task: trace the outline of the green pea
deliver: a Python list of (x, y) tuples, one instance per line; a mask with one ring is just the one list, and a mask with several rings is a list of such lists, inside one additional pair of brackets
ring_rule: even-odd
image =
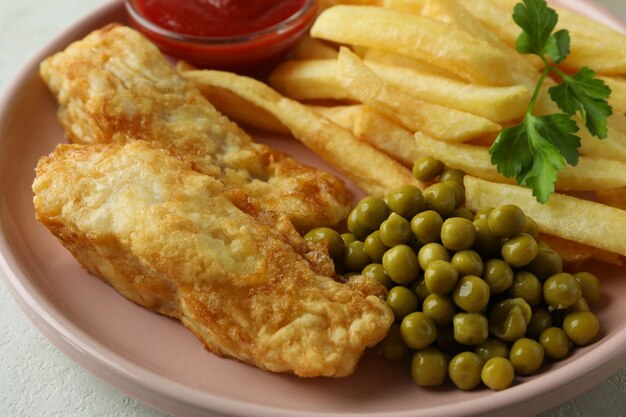
[(429, 291), (434, 294), (444, 295), (450, 293), (456, 286), (458, 279), (458, 273), (451, 263), (443, 260), (435, 260), (429, 264), (427, 268), (424, 271), (424, 278), (425, 284)]
[(446, 248), (442, 245), (438, 243), (428, 243), (421, 247), (418, 253), (418, 261), (421, 268), (425, 270), (431, 262), (438, 260), (450, 261), (450, 255)]
[(487, 318), (483, 315), (478, 313), (457, 313), (453, 318), (454, 337), (457, 342), (466, 345), (477, 345), (484, 342), (487, 338), (489, 333), (489, 327)]
[(473, 221), (475, 216), (473, 212), (472, 213), (469, 209), (462, 207), (457, 207), (450, 215), (450, 217), (459, 217), (469, 219), (467, 220)]
[(387, 220), (383, 221), (380, 227), (380, 237), (382, 241), (387, 247), (391, 247), (402, 244), (408, 243), (412, 236), (412, 234), (409, 222), (404, 218), (396, 213), (392, 213)]
[(411, 364), (411, 375), (415, 383), (422, 387), (440, 386), (445, 381), (448, 370), (448, 362), (444, 354), (440, 351), (431, 347), (414, 352)]
[(457, 207), (461, 206), (465, 201), (465, 190), (461, 182), (449, 180), (445, 181), (440, 181), (449, 187), (453, 191), (455, 198), (455, 203)]
[(522, 298), (532, 307), (536, 306), (542, 301), (543, 293), (543, 288), (541, 283), (537, 277), (531, 273), (526, 271), (515, 271), (512, 284), (508, 290), (508, 295), (512, 298)]
[(403, 341), (401, 335), (399, 323), (393, 323), (386, 336), (377, 346), (378, 349), (382, 356), (389, 360), (396, 361), (401, 360), (407, 356), (409, 349)]
[(500, 239), (494, 236), (491, 232), (488, 225), (488, 220), (480, 218), (473, 221), (476, 231), (476, 235), (473, 249), (484, 257), (492, 257), (499, 253), (501, 248)]
[(480, 358), (474, 352), (462, 352), (453, 357), (448, 366), (448, 373), (453, 383), (459, 388), (463, 390), (470, 390), (476, 387), (481, 381), (481, 373), (483, 364)]
[(444, 166), (442, 162), (430, 156), (427, 156), (416, 160), (413, 166), (412, 172), (414, 177), (420, 181), (430, 181), (434, 179), (442, 173)]
[(382, 263), (391, 280), (399, 284), (406, 284), (414, 280), (418, 277), (420, 270), (418, 260), (418, 258), (410, 247), (405, 245), (398, 245), (388, 250), (387, 250), (383, 256)]
[(582, 296), (588, 303), (592, 305), (596, 303), (600, 297), (600, 282), (596, 276), (588, 272), (578, 272), (574, 274), (581, 287), (582, 292)]
[(465, 172), (459, 169), (445, 168), (440, 176), (440, 182), (453, 181), (463, 185), (464, 175), (465, 177)]
[(526, 219), (525, 226), (523, 232), (524, 233), (529, 235), (536, 239), (537, 239), (538, 235), (539, 235), (539, 231), (538, 227), (536, 223), (531, 217), (527, 216), (526, 215)]
[(502, 340), (510, 342), (514, 341), (524, 336), (532, 316), (532, 311), (529, 305), (522, 298), (506, 299), (494, 306), (489, 313), (489, 331)]
[(473, 223), (466, 219), (457, 217), (455, 218), (449, 218), (444, 221), (441, 230), (441, 242), (447, 249), (455, 251), (460, 251), (468, 249), (473, 245), (476, 237), (476, 229)]
[(391, 192), (387, 197), (387, 203), (390, 209), (395, 213), (407, 219), (410, 219), (422, 210), (424, 206), (424, 199), (420, 189), (412, 185), (403, 185)]
[(581, 296), (575, 303), (564, 310), (566, 314), (570, 313), (571, 312), (586, 311), (590, 311), (590, 310), (589, 306), (586, 300)]
[(362, 224), (357, 220), (358, 218), (357, 210), (355, 207), (350, 213), (347, 219), (347, 226), (349, 231), (358, 239), (364, 239), (373, 231)]
[(443, 217), (447, 217), (456, 207), (455, 195), (452, 189), (445, 184), (441, 183), (435, 183), (426, 189), (423, 194), (425, 201), (425, 207), (429, 210), (433, 210), (439, 213)]
[(488, 216), (488, 222), (490, 230), (494, 236), (501, 238), (510, 238), (519, 234), (522, 233), (525, 227), (526, 216), (520, 208), (514, 205), (503, 205), (492, 210)]
[(533, 339), (539, 339), (541, 333), (546, 329), (553, 325), (553, 321), (552, 316), (548, 310), (544, 307), (539, 306), (532, 309), (531, 319), (528, 323), (526, 332), (526, 336)]
[(433, 321), (422, 312), (415, 312), (403, 317), (401, 324), (401, 335), (403, 340), (407, 346), (413, 349), (424, 349), (433, 343), (436, 338), (436, 327)]
[(528, 271), (534, 274), (542, 282), (551, 276), (563, 272), (563, 264), (561, 256), (555, 251), (551, 249), (540, 249), (532, 262), (526, 267)]
[(441, 230), (443, 224), (443, 220), (440, 214), (433, 210), (426, 210), (419, 213), (414, 216), (411, 221), (411, 229), (418, 242), (423, 245), (434, 242), (439, 242)]
[(360, 201), (356, 208), (357, 218), (356, 220), (361, 224), (366, 227), (373, 230), (377, 229), (380, 225), (389, 215), (390, 210), (386, 203), (382, 199), (372, 196), (367, 196)]
[(460, 276), (471, 275), (482, 276), (484, 269), (483, 261), (479, 254), (473, 250), (464, 250), (455, 253), (452, 257), (451, 263), (458, 272)]
[(376, 263), (371, 263), (364, 268), (361, 273), (363, 275), (374, 279), (382, 285), (389, 289), (396, 285), (388, 276), (382, 264)]
[(329, 255), (334, 258), (338, 258), (344, 253), (344, 242), (341, 236), (336, 231), (326, 227), (322, 227), (320, 228), (316, 228), (311, 230), (305, 234), (304, 239), (313, 243), (317, 244), (322, 242), (326, 242)]
[(361, 272), (365, 266), (372, 262), (371, 260), (364, 250), (364, 243), (360, 241), (355, 241), (346, 246), (343, 256), (344, 266), (351, 272)]
[(541, 344), (534, 340), (527, 338), (520, 338), (514, 342), (511, 348), (509, 358), (515, 369), (516, 373), (523, 375), (530, 375), (536, 372), (542, 365), (544, 358), (544, 350)]
[(479, 219), (483, 220), (487, 220), (488, 218), (489, 213), (493, 210), (493, 207), (486, 207), (479, 209), (475, 214), (474, 220), (479, 220)]
[(431, 294), (427, 287), (426, 288), (425, 281), (423, 275), (421, 275), (415, 280), (411, 283), (410, 288), (415, 292), (419, 299), (421, 303)]
[(572, 343), (578, 346), (584, 346), (589, 344), (595, 340), (600, 330), (599, 320), (595, 314), (589, 311), (582, 311), (578, 312), (573, 312), (566, 315), (563, 321), (563, 329)]
[(481, 373), (481, 379), (486, 386), (495, 391), (503, 390), (511, 386), (513, 383), (515, 375), (515, 370), (513, 365), (507, 358), (496, 357), (488, 360), (483, 367)]
[(344, 243), (344, 247), (353, 242), (359, 239), (352, 233), (343, 233), (340, 235)]
[(384, 253), (390, 248), (384, 244), (381, 238), (380, 231), (377, 230), (368, 235), (364, 242), (364, 251), (373, 261), (381, 263)]
[(485, 270), (484, 268), (483, 278), (488, 285), (491, 291), (495, 294), (501, 293), (507, 290), (512, 284), (514, 275), (511, 266), (505, 261), (498, 259), (489, 259), (485, 264)]
[(569, 340), (564, 330), (557, 327), (550, 327), (542, 332), (539, 338), (539, 341), (543, 347), (546, 355), (550, 358), (556, 360), (564, 358), (569, 353)]
[(548, 278), (543, 285), (543, 293), (544, 299), (548, 305), (555, 309), (561, 309), (566, 308), (574, 304), (582, 296), (582, 290), (580, 284), (573, 275), (566, 273), (559, 273)]
[(423, 301), (422, 312), (432, 319), (436, 326), (440, 327), (445, 326), (451, 323), (456, 312), (456, 307), (452, 299), (448, 296), (444, 296), (436, 294), (431, 294)]
[(479, 312), (486, 307), (490, 296), (490, 290), (488, 285), (485, 281), (478, 277), (469, 275), (461, 278), (458, 282), (453, 293), (453, 298), (457, 306), (468, 312)]
[(527, 234), (522, 233), (507, 240), (502, 246), (501, 250), (502, 258), (513, 267), (521, 267), (528, 264), (534, 259), (538, 252), (538, 248), (537, 243), (533, 237)]
[(507, 344), (503, 341), (499, 339), (492, 337), (488, 337), (485, 341), (475, 346), (474, 351), (485, 363), (490, 359), (496, 357), (509, 358), (509, 348)]
[(401, 320), (406, 316), (418, 309), (418, 300), (416, 294), (407, 288), (400, 286), (395, 286), (389, 290), (386, 298), (386, 302), (393, 312), (397, 321)]

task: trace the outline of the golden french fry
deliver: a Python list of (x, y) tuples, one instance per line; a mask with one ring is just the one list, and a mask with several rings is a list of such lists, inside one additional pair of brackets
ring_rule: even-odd
[[(471, 3), (460, 4), (462, 2), (455, 0), (385, 0), (385, 6), (396, 10), (412, 13), (415, 13), (438, 20), (462, 29), (474, 36), (485, 41), (505, 54), (513, 70), (518, 73), (518, 77), (524, 80), (524, 85), (531, 89), (533, 88), (539, 76), (536, 67), (526, 60), (512, 48), (496, 35), (487, 29), (472, 15), (465, 9), (466, 5), (471, 7)], [(542, 67), (540, 59), (538, 67)]]
[(625, 42), (615, 43), (611, 43), (604, 40), (591, 39), (572, 35), (570, 55), (560, 64), (563, 68), (574, 71), (586, 66), (591, 67), (596, 73), (607, 75), (615, 75), (626, 74), (626, 53)]
[(626, 241), (622, 232), (626, 229), (626, 211), (604, 205), (599, 203), (557, 193), (551, 195), (547, 203), (543, 204), (538, 203), (530, 189), (508, 184), (495, 183), (466, 175), (464, 181), (466, 192), (466, 207), (473, 211), (485, 207), (493, 207), (505, 204), (513, 204), (519, 207), (536, 222), (540, 231), (544, 233), (623, 255), (626, 255)]
[(278, 66), (270, 75), (269, 80), (270, 85), (282, 94), (293, 99), (300, 100), (331, 99), (338, 100), (354, 99), (350, 92), (343, 88), (338, 79), (337, 72), (337, 60), (327, 60), (297, 60), (287, 61)]
[[(480, 116), (495, 122), (505, 122), (523, 117), (532, 93), (523, 86), (496, 87), (488, 86), (481, 86), (431, 74), (416, 71), (411, 69), (364, 61), (367, 67), (371, 70), (382, 80), (421, 100)], [(338, 62), (333, 60), (303, 60), (299, 61), (288, 61), (279, 66), (270, 76), (270, 84), (286, 96), (299, 100), (326, 99), (351, 99), (360, 98), (343, 87), (338, 76)]]
[(626, 78), (614, 76), (615, 77), (607, 76), (599, 76), (608, 86), (611, 90), (611, 93), (608, 99), (610, 105), (612, 106), (614, 113), (626, 113)]
[(291, 57), (294, 59), (336, 59), (338, 54), (338, 49), (320, 40), (311, 38), (308, 34), (301, 37), (291, 51)]
[(359, 114), (357, 114), (354, 121), (353, 131), (356, 136), (361, 138), (401, 163), (406, 166), (411, 167), (417, 159), (423, 156), (418, 150), (413, 135), (407, 130), (386, 117), (364, 106)]
[(520, 85), (501, 87), (486, 86), (471, 84), (435, 75), (420, 73), (410, 69), (375, 63), (366, 63), (369, 68), (381, 79), (395, 86), (408, 94), (428, 102), (451, 108), (486, 118), (497, 123), (509, 121), (523, 117), (531, 97), (530, 91), (525, 87)]
[(489, 0), (472, 0), (470, 4), (466, 3), (467, 11), (477, 19), (489, 30), (494, 33), (508, 45), (514, 48), (516, 40), (522, 30), (512, 21), (512, 6), (509, 10), (495, 5)]
[(411, 130), (416, 131), (422, 131), (441, 139), (452, 141), (464, 141), (487, 133), (499, 131), (501, 126), (484, 118), (421, 100), (410, 95), (382, 80), (378, 77), (355, 55), (346, 48), (341, 48), (338, 61), (339, 65), (338, 72), (339, 79), (342, 85), (363, 103), (385, 115)]
[[(221, 113), (238, 123), (263, 130), (283, 134), (289, 134), (290, 132), (278, 119), (263, 109), (225, 90), (216, 88), (209, 85), (197, 85), (202, 93), (216, 108)], [(186, 71), (196, 70), (195, 67), (183, 61), (178, 61), (176, 67), (179, 73)]]
[[(626, 74), (626, 50), (623, 46), (626, 42), (626, 36), (603, 25), (580, 16), (565, 9), (556, 7), (560, 18), (555, 30), (568, 29), (571, 38), (570, 53), (567, 58), (561, 65), (566, 69), (574, 71), (586, 66), (591, 68), (598, 73), (612, 75)], [(521, 30), (512, 20), (512, 10), (517, 1), (472, 0), (472, 2), (468, 2), (468, 10), (489, 29), (498, 35), (504, 42), (513, 47)]]
[(203, 94), (216, 108), (221, 113), (236, 122), (259, 129), (282, 134), (289, 134), (290, 132), (278, 119), (261, 108), (250, 103), (227, 91), (209, 86), (199, 86)]
[(622, 161), (626, 161), (626, 133), (621, 132), (609, 125), (608, 128), (608, 136), (604, 139), (599, 139), (591, 135), (578, 116), (575, 119), (581, 129), (576, 133), (581, 139), (581, 146), (579, 150), (582, 155), (611, 159)]
[(601, 190), (596, 190), (595, 193), (596, 199), (597, 201), (610, 206), (626, 210), (626, 187), (619, 187), (621, 188), (616, 188)]
[(411, 69), (420, 73), (427, 74), (438, 75), (447, 78), (457, 80), (461, 80), (463, 79), (453, 72), (445, 68), (414, 58), (408, 56), (385, 50), (373, 48), (368, 48), (363, 55), (363, 59), (367, 62), (375, 62), (392, 66)]
[[(441, 161), (446, 165), (464, 171), (469, 174), (486, 180), (505, 183), (514, 183), (513, 179), (503, 177), (491, 162), (491, 157), (486, 147), (439, 141), (417, 132), (415, 136), (418, 149), (423, 153)], [(613, 188), (626, 186), (626, 162), (593, 157), (581, 156), (576, 167), (568, 165), (559, 173), (555, 186), (557, 190), (570, 191), (588, 191)]]
[(619, 113), (615, 113), (610, 116), (609, 116), (607, 120), (608, 124), (609, 127), (614, 129), (621, 133), (625, 133), (626, 135), (626, 114)]
[(566, 266), (573, 267), (596, 256), (601, 250), (592, 246), (570, 240), (568, 240), (554, 236), (544, 234), (540, 234), (540, 239), (546, 243), (560, 255), (563, 261)]
[(359, 104), (353, 105), (328, 106), (312, 105), (306, 106), (340, 126), (351, 131), (354, 131), (355, 122), (364, 108), (364, 106)]
[(309, 105), (308, 107), (316, 111), (335, 123), (352, 131), (357, 138), (364, 141), (408, 167), (412, 167), (415, 160), (422, 156), (418, 151), (413, 135), (406, 129), (384, 116), (363, 105), (331, 106), (319, 106)]
[(338, 6), (322, 11), (311, 29), (311, 36), (336, 42), (388, 50), (423, 60), (441, 67), (446, 67), (468, 81), (479, 84), (490, 85), (514, 85), (511, 70), (505, 55), (482, 40), (476, 38), (464, 31), (429, 18), (375, 7), (361, 6)]
[[(562, 29), (566, 29), (571, 33), (579, 36), (611, 42), (622, 43), (626, 41), (626, 35), (591, 18), (572, 11), (566, 8), (551, 4), (550, 7), (556, 10), (559, 17), (556, 30)], [(489, 0), (495, 5), (503, 9), (511, 15), (514, 5), (520, 0)]]
[(258, 80), (226, 72), (207, 70), (181, 71), (182, 76), (198, 85), (208, 85), (229, 91), (272, 114), (284, 125), (289, 128), (294, 136), (345, 175), (364, 191), (369, 194), (382, 197), (392, 190), (404, 184), (413, 184), (424, 189), (424, 185), (416, 180), (408, 169), (368, 144), (358, 139), (348, 130), (341, 127), (298, 102), (284, 97)]

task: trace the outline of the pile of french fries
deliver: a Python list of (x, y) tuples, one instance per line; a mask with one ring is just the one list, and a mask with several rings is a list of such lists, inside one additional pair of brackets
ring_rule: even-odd
[[(582, 261), (593, 257), (619, 265), (626, 252), (626, 171), (626, 35), (559, 7), (559, 28), (569, 29), (572, 38), (571, 53), (561, 67), (570, 72), (588, 65), (613, 89), (609, 101), (613, 108), (606, 140), (593, 139), (580, 119), (581, 158), (576, 167), (569, 166), (559, 174), (556, 189), (571, 195), (554, 194), (546, 204), (540, 205), (528, 190), (501, 176), (491, 163), (488, 149), (502, 128), (519, 122), (524, 114), (543, 65), (536, 57), (521, 55), (513, 48), (520, 31), (510, 17), (516, 0), (319, 0), (321, 12), (308, 35), (294, 49), (291, 60), (281, 63), (268, 78), (268, 85), (254, 79), (219, 71), (197, 70), (181, 62), (178, 67), (181, 74), (198, 85), (220, 111), (237, 121), (264, 130), (291, 134), (329, 162), (369, 194), (383, 196), (397, 186), (408, 183), (426, 187), (411, 176), (410, 167), (417, 158), (429, 155), (469, 174), (466, 180), (466, 206), (472, 209), (514, 202), (528, 213), (566, 261)], [(546, 91), (554, 82), (549, 79), (535, 106), (539, 114), (559, 112)]]

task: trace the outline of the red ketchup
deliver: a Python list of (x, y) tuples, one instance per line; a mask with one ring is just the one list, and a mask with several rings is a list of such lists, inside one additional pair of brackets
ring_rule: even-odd
[(158, 46), (165, 53), (185, 60), (197, 66), (250, 71), (264, 66), (280, 58), (311, 25), (316, 14), (315, 0), (130, 0), (125, 3), (132, 23)]

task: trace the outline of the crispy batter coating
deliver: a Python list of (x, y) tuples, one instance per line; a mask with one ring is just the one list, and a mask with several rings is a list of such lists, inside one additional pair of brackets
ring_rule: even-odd
[(196, 170), (219, 179), (229, 187), (244, 190), (260, 208), (285, 214), (301, 232), (323, 225), (334, 225), (345, 218), (350, 208), (352, 197), (340, 180), (330, 174), (302, 165), (293, 159), (265, 145), (254, 143), (247, 134), (221, 114), (207, 101), (193, 84), (183, 79), (165, 59), (154, 45), (137, 32), (127, 27), (113, 24), (96, 31), (69, 46), (66, 50), (50, 57), (41, 64), (40, 73), (60, 104), (59, 117), (71, 142), (85, 144), (120, 142), (139, 139), (157, 143), (178, 157), (191, 163)]
[(149, 309), (178, 319), (198, 336), (209, 350), (274, 372), (292, 372), (301, 376), (344, 376), (352, 373), (365, 347), (372, 346), (384, 337), (394, 317), (381, 298), (361, 292), (314, 271), (307, 260), (284, 241), (284, 235), (238, 209), (224, 193), (225, 187), (220, 181), (192, 170), (184, 162), (143, 141), (133, 141), (127, 144), (91, 145), (59, 145), (51, 155), (40, 159), (33, 187), (36, 216), (72, 253), (88, 271), (102, 278), (130, 300)]

